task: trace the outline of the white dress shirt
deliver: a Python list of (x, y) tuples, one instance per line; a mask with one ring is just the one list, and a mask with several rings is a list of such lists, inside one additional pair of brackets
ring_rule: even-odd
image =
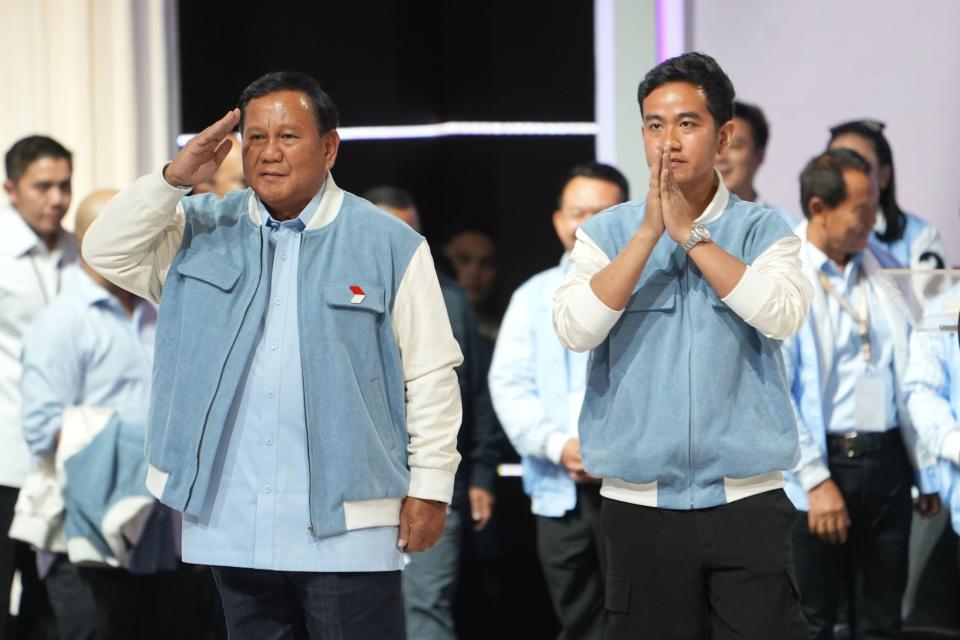
[(22, 431), (20, 382), (21, 376), (21, 344), (23, 333), (36, 316), (74, 276), (77, 253), (72, 236), (64, 232), (55, 248), (51, 251), (11, 205), (0, 209), (0, 486), (20, 487), (32, 464)]

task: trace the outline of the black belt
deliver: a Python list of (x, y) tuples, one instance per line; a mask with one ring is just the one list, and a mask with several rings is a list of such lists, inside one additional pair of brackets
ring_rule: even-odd
[(838, 455), (848, 458), (855, 458), (866, 454), (879, 452), (903, 445), (899, 428), (894, 428), (884, 432), (853, 432), (827, 436), (827, 448), (830, 455)]

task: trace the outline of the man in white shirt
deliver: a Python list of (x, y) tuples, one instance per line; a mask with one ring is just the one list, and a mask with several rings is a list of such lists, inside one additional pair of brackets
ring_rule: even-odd
[(15, 143), (5, 155), (6, 180), (3, 185), (10, 203), (0, 211), (0, 638), (5, 638), (11, 583), (15, 570), (20, 570), (22, 589), (18, 627), (21, 634), (30, 627), (44, 596), (36, 575), (34, 554), (25, 544), (13, 541), (7, 535), (19, 489), (32, 463), (22, 434), (20, 413), (21, 339), (24, 331), (36, 315), (52, 300), (67, 281), (76, 261), (77, 253), (72, 237), (62, 229), (61, 224), (71, 202), (72, 157), (69, 151), (53, 139), (43, 136), (30, 136)]

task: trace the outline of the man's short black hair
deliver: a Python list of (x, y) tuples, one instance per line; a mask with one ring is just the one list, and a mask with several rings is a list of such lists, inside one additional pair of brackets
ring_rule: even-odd
[(662, 62), (647, 73), (638, 89), (638, 99), (643, 116), (643, 100), (658, 87), (673, 82), (684, 82), (694, 85), (705, 94), (708, 109), (718, 128), (733, 118), (733, 103), (735, 95), (733, 84), (713, 57), (699, 52), (689, 52)]
[(615, 184), (621, 192), (621, 202), (629, 201), (629, 185), (625, 176), (616, 168), (611, 165), (597, 162), (586, 162), (574, 166), (566, 175), (560, 186), (557, 201), (557, 208), (562, 207), (563, 192), (570, 181), (578, 177), (582, 177), (606, 181)]
[(310, 101), (318, 130), (321, 135), (339, 126), (339, 116), (335, 105), (330, 97), (323, 90), (314, 78), (304, 73), (295, 71), (282, 71), (267, 73), (251, 83), (243, 90), (238, 101), (238, 107), (240, 111), (240, 130), (242, 134), (246, 109), (251, 100), (273, 93), (281, 91), (298, 91), (304, 93)]
[(754, 105), (738, 101), (734, 101), (734, 107), (733, 116), (743, 119), (750, 126), (755, 150), (765, 150), (769, 139), (769, 125), (762, 110), (758, 107)]
[(362, 197), (375, 205), (380, 205), (400, 209), (407, 209), (415, 206), (414, 199), (410, 193), (398, 187), (390, 185), (380, 185), (367, 190)]
[(828, 208), (836, 207), (846, 199), (847, 191), (843, 174), (845, 170), (855, 170), (870, 176), (873, 172), (868, 162), (857, 152), (847, 149), (836, 149), (826, 151), (809, 161), (800, 176), (801, 207), (805, 217), (810, 219), (809, 201), (818, 196)]
[(49, 137), (40, 135), (32, 135), (24, 138), (16, 142), (7, 152), (5, 156), (5, 169), (7, 179), (15, 183), (26, 173), (30, 165), (39, 159), (48, 157), (56, 159), (66, 159), (72, 170), (72, 153), (57, 141)]

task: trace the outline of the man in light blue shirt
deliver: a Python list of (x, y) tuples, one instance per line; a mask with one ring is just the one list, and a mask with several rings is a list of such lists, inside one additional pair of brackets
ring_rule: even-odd
[[(148, 413), (157, 311), (153, 305), (111, 284), (81, 261), (81, 269), (70, 287), (61, 292), (32, 324), (24, 337), (22, 378), (23, 428), (28, 448), (36, 457), (53, 459), (59, 443), (66, 410), (72, 407), (90, 407), (113, 410), (119, 419), (131, 425), (145, 425)], [(173, 531), (168, 513), (157, 509), (148, 524), (152, 547), (135, 552), (129, 570), (74, 565), (65, 554), (40, 553), (39, 562), (61, 637), (140, 637), (144, 629), (163, 623), (150, 613), (160, 610), (145, 600), (154, 597), (156, 566), (175, 567)], [(87, 227), (116, 192), (100, 191), (86, 198), (78, 208), (76, 223), (77, 243), (81, 243)]]
[[(253, 81), (240, 96), (239, 106), (192, 139), (170, 164), (122, 191), (93, 227), (84, 249), (86, 259), (111, 280), (162, 304), (148, 437), (148, 488), (165, 503), (185, 513), (184, 560), (212, 565), (231, 638), (308, 637), (402, 638), (403, 614), (400, 576), (403, 554), (423, 551), (434, 544), (442, 532), (459, 459), (455, 440), (460, 420), (460, 394), (454, 369), (463, 359), (451, 332), (428, 246), (420, 235), (365, 201), (337, 187), (330, 172), (339, 151), (337, 108), (313, 78), (297, 72), (276, 72)], [(184, 198), (191, 187), (211, 177), (231, 149), (228, 134), (240, 124), (244, 170), (250, 190)]]
[[(870, 239), (876, 216), (878, 192), (877, 180), (866, 160), (851, 150), (832, 150), (812, 159), (801, 175), (801, 202), (807, 219), (795, 229), (804, 242), (800, 259), (815, 292), (808, 320), (797, 335), (783, 343), (784, 362), (798, 421), (801, 455), (799, 464), (787, 477), (786, 491), (800, 512), (792, 533), (797, 572), (804, 611), (815, 638), (831, 638), (838, 614), (841, 575), (851, 588), (849, 623), (854, 637), (897, 637), (901, 628), (900, 609), (906, 582), (908, 542), (912, 508), (911, 489), (915, 481), (924, 495), (935, 489), (930, 460), (916, 444), (916, 435), (901, 391), (906, 368), (909, 327), (875, 277), (879, 268), (896, 266), (895, 261)], [(923, 495), (917, 506), (922, 515), (934, 515), (940, 508), (935, 496)]]
[(513, 295), (502, 322), (489, 375), (490, 390), (497, 414), (513, 446), (523, 458), (525, 491), (530, 495), (537, 525), (538, 550), (554, 609), (563, 629), (562, 638), (601, 638), (603, 619), (604, 567), (602, 542), (599, 533), (599, 483), (584, 471), (580, 453), (577, 425), (586, 385), (588, 353), (578, 353), (562, 348), (552, 325), (553, 294), (568, 269), (568, 253), (574, 247), (576, 230), (581, 223), (601, 211), (629, 199), (627, 179), (612, 166), (592, 162), (575, 166), (564, 179), (553, 216), (554, 227), (565, 252), (560, 264), (527, 280)]
[[(926, 448), (940, 459), (938, 479), (942, 500), (950, 510), (953, 529), (960, 534), (960, 350), (955, 332), (928, 332), (916, 331), (911, 335), (909, 364), (905, 381), (905, 395), (912, 420)], [(960, 312), (960, 284), (956, 284), (928, 305), (927, 311), (944, 315), (954, 320)]]

